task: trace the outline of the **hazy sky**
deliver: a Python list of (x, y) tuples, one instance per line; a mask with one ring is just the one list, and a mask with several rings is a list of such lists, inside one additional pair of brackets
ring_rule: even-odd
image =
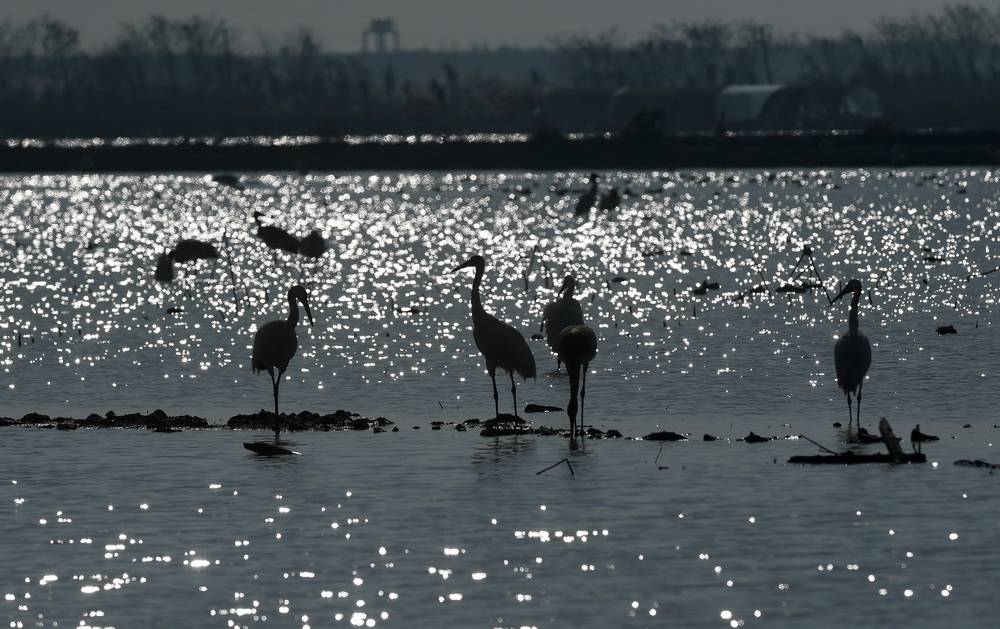
[[(846, 29), (867, 33), (875, 19), (882, 16), (905, 17), (915, 12), (936, 14), (956, 1), (936, 0), (629, 0), (153, 0), (1, 0), (0, 16), (21, 23), (46, 13), (79, 29), (85, 49), (92, 49), (112, 37), (122, 23), (143, 23), (150, 15), (159, 14), (173, 19), (194, 16), (221, 18), (242, 33), (245, 43), (252, 44), (263, 34), (276, 43), (299, 27), (307, 27), (318, 37), (324, 50), (348, 52), (360, 51), (362, 33), (373, 17), (395, 18), (402, 48), (467, 48), (475, 45), (532, 47), (546, 44), (553, 36), (602, 33), (614, 26), (628, 40), (648, 33), (652, 25), (717, 18), (733, 22), (748, 19), (773, 25), (778, 32), (837, 36)], [(971, 0), (965, 3), (995, 6), (996, 0), (981, 3)]]

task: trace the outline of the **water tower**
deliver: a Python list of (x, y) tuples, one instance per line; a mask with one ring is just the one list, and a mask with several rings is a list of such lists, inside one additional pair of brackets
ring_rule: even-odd
[(386, 53), (387, 38), (392, 37), (392, 52), (398, 52), (399, 48), (399, 36), (392, 18), (377, 18), (371, 20), (367, 29), (363, 32), (362, 45), (363, 52), (367, 53), (369, 50), (368, 46), (369, 38), (374, 38), (376, 46), (376, 52), (381, 53)]

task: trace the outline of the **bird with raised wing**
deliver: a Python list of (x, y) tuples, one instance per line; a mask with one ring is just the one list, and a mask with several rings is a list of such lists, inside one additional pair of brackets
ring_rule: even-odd
[[(543, 319), (542, 326), (546, 333), (546, 341), (552, 351), (558, 354), (558, 343), (560, 334), (564, 328), (575, 325), (584, 325), (584, 320), (581, 305), (573, 296), (576, 285), (574, 275), (567, 274), (564, 278), (562, 285), (557, 294), (557, 298), (546, 306), (543, 311)], [(557, 369), (561, 361), (557, 357)]]
[(289, 311), (287, 319), (276, 319), (262, 325), (257, 331), (254, 337), (252, 356), (252, 371), (256, 374), (266, 370), (271, 377), (273, 388), (275, 423), (275, 439), (280, 434), (280, 417), (278, 404), (280, 380), (298, 349), (298, 341), (295, 329), (299, 319), (297, 301), (301, 303), (309, 319), (310, 325), (314, 325), (306, 291), (302, 286), (296, 285), (289, 289), (287, 295)]
[(864, 381), (872, 360), (871, 342), (859, 327), (858, 306), (863, 288), (859, 280), (853, 278), (833, 300), (839, 300), (849, 293), (853, 294), (850, 306), (848, 328), (837, 340), (834, 350), (834, 357), (838, 386), (846, 395), (849, 414), (848, 434), (852, 423), (851, 408), (851, 395), (856, 394), (856, 421), (860, 429), (860, 405)]
[(496, 382), (496, 371), (498, 367), (507, 372), (510, 376), (515, 418), (517, 415), (516, 386), (514, 379), (515, 373), (521, 376), (524, 380), (537, 377), (534, 357), (523, 335), (510, 325), (490, 314), (483, 308), (480, 295), (480, 287), (485, 268), (485, 259), (479, 255), (474, 255), (453, 270), (455, 272), (468, 267), (474, 267), (476, 271), (472, 289), (471, 301), (474, 341), (485, 360), (487, 369), (492, 381), (496, 415), (499, 416), (498, 392)]
[(579, 393), (580, 426), (579, 435), (584, 436), (583, 421), (583, 409), (586, 390), (586, 375), (589, 368), (589, 363), (595, 358), (597, 351), (597, 342), (596, 335), (592, 329), (585, 325), (572, 325), (561, 330), (558, 339), (558, 355), (567, 368), (570, 384), (570, 398), (567, 409), (571, 429), (570, 436), (575, 437), (577, 430), (577, 398)]

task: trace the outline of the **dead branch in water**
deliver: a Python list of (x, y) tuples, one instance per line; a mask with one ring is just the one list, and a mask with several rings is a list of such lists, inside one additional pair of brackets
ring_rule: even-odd
[(539, 475), (565, 462), (569, 468), (571, 475), (575, 475), (572, 466), (570, 462), (566, 457), (556, 463), (547, 467), (540, 471), (535, 474)]

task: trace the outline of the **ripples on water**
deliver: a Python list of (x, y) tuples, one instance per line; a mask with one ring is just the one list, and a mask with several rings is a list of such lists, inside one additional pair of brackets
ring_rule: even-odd
[[(87, 176), (5, 177), (0, 195), (5, 262), (1, 351), (4, 415), (165, 411), (220, 419), (270, 406), (270, 383), (249, 373), (250, 342), (257, 323), (283, 313), (286, 287), (300, 280), (311, 292), (317, 326), (299, 331), (301, 346), (282, 389), (282, 409), (347, 410), (394, 419), (402, 434), (294, 434), (303, 457), (275, 461), (241, 454), (239, 433), (153, 434), (5, 429), (5, 506), (16, 529), (2, 555), (9, 574), (0, 585), (12, 624), (174, 627), (182, 603), (188, 626), (450, 624), (457, 626), (689, 626), (920, 621), (931, 627), (961, 617), (989, 621), (997, 494), (984, 474), (949, 465), (956, 458), (990, 458), (995, 401), (992, 320), (1000, 274), (968, 277), (994, 269), (999, 187), (993, 170), (606, 172), (600, 183), (628, 189), (620, 209), (576, 220), (572, 211), (588, 173), (269, 175), (244, 177), (238, 190), (199, 176)], [(471, 337), (468, 302), (471, 278), (450, 271), (474, 252), (487, 257), (486, 307), (530, 335), (566, 271), (576, 272), (586, 319), (598, 331), (600, 352), (588, 380), (587, 423), (637, 436), (662, 429), (724, 437), (709, 443), (592, 442), (571, 453), (560, 438), (485, 439), (471, 433), (430, 432), (430, 422), (489, 416), (490, 383)], [(886, 414), (901, 434), (917, 423), (946, 439), (929, 447), (941, 465), (835, 470), (789, 467), (780, 463), (813, 447), (788, 440), (754, 447), (731, 441), (747, 434), (808, 435), (835, 448), (846, 409), (831, 368), (833, 337), (846, 326), (846, 303), (830, 307), (823, 292), (776, 296), (775, 288), (792, 279), (806, 244), (831, 295), (838, 282), (859, 276), (868, 290), (860, 316), (876, 354), (861, 413), (866, 425)], [(319, 228), (332, 248), (320, 263), (268, 250), (254, 237), (253, 211), (299, 236)], [(182, 264), (173, 284), (152, 281), (154, 261), (180, 238), (206, 239), (220, 248), (221, 261)], [(532, 341), (541, 376), (520, 389), (522, 401), (564, 406), (567, 387), (543, 341)], [(564, 428), (564, 414), (528, 418)], [(721, 287), (696, 296), (691, 289), (706, 279)], [(950, 323), (959, 334), (939, 337), (934, 328)], [(568, 455), (575, 474), (565, 465), (534, 474)]]

